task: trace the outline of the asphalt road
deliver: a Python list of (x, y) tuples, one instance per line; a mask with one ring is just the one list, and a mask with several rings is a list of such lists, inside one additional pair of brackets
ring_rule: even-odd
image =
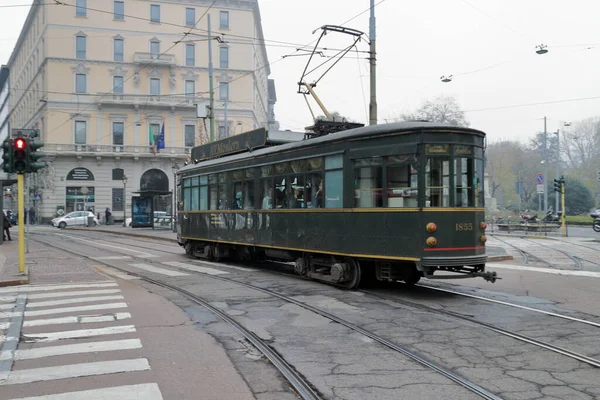
[[(597, 384), (597, 367), (563, 354), (558, 354), (516, 338), (506, 336), (483, 325), (487, 324), (573, 351), (594, 360), (600, 358), (599, 327), (562, 319), (549, 315), (422, 288), (409, 289), (401, 284), (368, 292), (345, 291), (287, 274), (289, 268), (283, 265), (260, 269), (256, 266), (233, 263), (210, 263), (186, 258), (178, 245), (150, 240), (118, 237), (96, 232), (48, 232), (34, 233), (32, 237), (107, 265), (153, 278), (193, 292), (234, 318), (264, 340), (313, 384), (323, 398), (366, 399), (469, 399), (478, 397), (463, 387), (401, 354), (397, 353), (350, 329), (292, 303), (248, 287), (240, 286), (237, 281), (272, 290), (332, 314), (381, 336), (418, 354), (505, 399), (559, 399), (572, 398), (591, 399), (600, 396)], [(505, 264), (499, 271), (509, 277), (499, 285), (476, 280), (464, 280), (458, 285), (442, 282), (423, 282), (432, 286), (455, 289), (600, 323), (596, 306), (593, 314), (591, 308), (598, 298), (598, 291), (572, 293), (573, 283), (585, 288), (584, 280), (591, 286), (597, 278), (526, 271), (517, 275)], [(198, 330), (211, 335), (222, 344), (256, 398), (294, 398), (289, 386), (261, 355), (233, 329), (205, 309), (194, 304), (169, 290), (136, 280), (135, 284), (162, 296), (182, 309)], [(570, 306), (577, 298), (579, 311), (575, 312)], [(223, 281), (211, 277), (231, 279)]]

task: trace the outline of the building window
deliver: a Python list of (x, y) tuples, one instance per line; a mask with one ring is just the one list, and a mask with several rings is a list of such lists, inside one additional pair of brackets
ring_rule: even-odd
[(114, 39), (114, 61), (123, 61), (124, 57), (124, 46), (123, 39)]
[(150, 44), (150, 50), (152, 54), (159, 54), (160, 52), (160, 42), (156, 41), (151, 41)]
[(151, 78), (150, 81), (150, 94), (153, 95), (160, 95), (160, 79), (156, 78)]
[(227, 47), (220, 47), (220, 68), (229, 68), (229, 48)]
[(185, 13), (186, 25), (189, 26), (195, 26), (196, 21), (195, 18), (195, 9), (193, 8), (186, 8), (186, 15)]
[(75, 121), (75, 135), (74, 140), (75, 144), (86, 144), (87, 129), (87, 125), (86, 121)]
[(122, 1), (114, 1), (114, 19), (117, 20), (124, 20), (124, 2)]
[(195, 46), (192, 44), (186, 44), (186, 66), (195, 66)]
[(112, 170), (112, 179), (113, 181), (116, 180), (122, 181), (124, 174), (124, 170), (121, 168), (116, 168)]
[(124, 195), (124, 189), (122, 188), (113, 188), (112, 191), (112, 211), (115, 212), (120, 211), (124, 211), (124, 203), (123, 199)]
[(124, 123), (122, 122), (113, 122), (112, 124), (113, 138), (113, 145), (121, 145), (121, 147), (124, 143)]
[(155, 22), (159, 23), (160, 21), (160, 5), (151, 5), (151, 22)]
[(186, 80), (185, 83), (185, 92), (186, 96), (190, 96), (191, 97), (195, 96), (195, 81), (191, 80)]
[(76, 3), (76, 16), (83, 17), (84, 17), (87, 15), (87, 11), (86, 0), (77, 0)]
[(86, 59), (86, 36), (76, 36), (76, 58), (79, 59)]
[(195, 145), (195, 126), (193, 125), (185, 125), (184, 130), (185, 128), (185, 139), (184, 137), (185, 143), (185, 147), (194, 147)]
[(229, 12), (227, 11), (220, 11), (220, 28), (223, 29), (229, 29)]
[(84, 74), (76, 74), (76, 93), (86, 93), (86, 75)]
[(228, 100), (229, 98), (229, 83), (227, 82), (221, 82), (219, 88), (219, 99), (222, 100)]
[(113, 79), (113, 92), (115, 93), (122, 94), (124, 90), (123, 87), (124, 81), (122, 76), (114, 76)]

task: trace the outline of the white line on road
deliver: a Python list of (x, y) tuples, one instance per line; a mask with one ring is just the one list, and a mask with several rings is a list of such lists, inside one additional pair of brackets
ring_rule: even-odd
[(12, 360), (16, 361), (20, 360), (33, 359), (57, 356), (75, 354), (124, 350), (137, 349), (142, 348), (142, 342), (138, 339), (124, 339), (126, 340), (106, 341), (98, 342), (80, 343), (69, 345), (52, 346), (30, 349), (16, 350), (13, 355), (13, 351), (5, 351), (0, 354), (0, 360)]
[(147, 254), (148, 255), (143, 255), (137, 256), (140, 258), (157, 258), (161, 256), (157, 255)]
[(102, 289), (98, 290), (94, 290), (74, 291), (65, 291), (50, 293), (44, 293), (32, 294), (28, 295), (28, 299), (32, 300), (52, 298), (68, 297), (84, 295), (101, 295), (119, 293), (121, 289)]
[(160, 268), (145, 264), (129, 264), (129, 266), (140, 269), (150, 272), (161, 274), (169, 276), (189, 276), (189, 274), (169, 270)]
[(163, 262), (163, 264), (184, 269), (210, 275), (218, 275), (229, 274), (229, 272), (219, 270), (211, 268), (203, 267), (198, 266), (180, 262)]
[(49, 285), (29, 286), (30, 285), (8, 287), (6, 288), (0, 288), (0, 293), (7, 293), (28, 292), (49, 291), (53, 290), (66, 289), (87, 288), (108, 287), (114, 287), (119, 285), (113, 281), (108, 281), (103, 283), (76, 284)]
[(130, 313), (116, 313), (114, 314), (79, 316), (71, 316), (59, 318), (28, 320), (23, 322), (23, 327), (29, 327), (50, 325), (65, 324), (87, 323), (108, 322), (132, 318)]
[(8, 304), (0, 304), (0, 310), (8, 310), (13, 309), (16, 305), (16, 303), (10, 303)]
[(9, 296), (0, 296), (0, 302), (12, 302), (16, 300), (16, 295), (13, 295)]
[(76, 298), (57, 300), (50, 300), (46, 301), (32, 302), (27, 304), (27, 309), (32, 308), (44, 307), (60, 305), (66, 304), (83, 303), (88, 302), (103, 301), (122, 300), (125, 298), (121, 295), (114, 295), (112, 296), (96, 296)]
[(47, 395), (15, 399), (13, 400), (105, 400), (109, 399), (130, 400), (164, 400), (157, 384), (151, 383), (149, 384), (144, 384), (114, 387), (82, 391), (51, 395)]
[(569, 276), (587, 277), (596, 278), (600, 278), (600, 272), (584, 271), (566, 270), (547, 268), (530, 267), (526, 266), (518, 265), (504, 264), (488, 263), (487, 266), (492, 269), (495, 268), (517, 270), (522, 271), (544, 273)]
[(220, 267), (233, 269), (238, 270), (249, 272), (252, 272), (257, 271), (256, 269), (244, 267), (234, 266), (224, 263), (219, 263), (202, 260), (190, 260), (193, 262), (201, 264), (211, 265), (216, 267)]
[(130, 256), (104, 256), (102, 257), (88, 257), (91, 259), (99, 261), (104, 260), (124, 260), (133, 258)]
[(138, 358), (140, 359), (120, 360), (99, 362), (85, 363), (19, 370), (8, 372), (10, 373), (0, 374), (0, 386), (18, 384), (22, 384), (43, 381), (81, 377), (137, 371), (149, 370), (150, 366), (147, 358)]
[(95, 246), (100, 246), (109, 248), (114, 249), (122, 250), (123, 251), (133, 253), (144, 255), (150, 255), (146, 252), (144, 252), (136, 250), (129, 248), (121, 247), (109, 244), (102, 243), (98, 241), (94, 241), (78, 238), (74, 236), (67, 235), (61, 234), (56, 234), (60, 236), (64, 236), (70, 239), (79, 241), (93, 244)]
[(47, 315), (67, 313), (73, 312), (86, 311), (121, 308), (126, 308), (127, 304), (123, 302), (119, 303), (115, 303), (92, 305), (85, 306), (67, 307), (53, 309), (25, 311), (25, 316), (27, 317)]
[(33, 342), (45, 342), (78, 338), (85, 338), (93, 336), (98, 336), (114, 334), (119, 334), (136, 332), (136, 329), (134, 325), (125, 325), (127, 326), (122, 326), (103, 328), (88, 329), (57, 332), (41, 333), (30, 334), (28, 333), (22, 333), (22, 342), (30, 343)]

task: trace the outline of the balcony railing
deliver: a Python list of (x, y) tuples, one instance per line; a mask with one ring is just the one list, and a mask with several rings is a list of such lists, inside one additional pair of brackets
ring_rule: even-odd
[[(55, 154), (72, 153), (76, 154), (113, 155), (133, 156), (138, 155), (154, 155), (154, 147), (149, 145), (142, 146), (122, 145), (106, 145), (84, 144), (56, 144), (46, 143), (43, 148), (44, 153), (51, 154)], [(166, 147), (165, 149), (161, 149), (155, 154), (166, 156), (181, 156), (190, 154), (191, 149), (182, 147)]]
[(102, 93), (96, 96), (96, 103), (101, 104), (113, 104), (136, 106), (147, 106), (152, 105), (168, 107), (193, 107), (204, 99), (204, 98), (197, 96), (183, 96), (161, 95), (142, 95), (128, 94)]
[(166, 65), (170, 66), (176, 64), (176, 59), (175, 55), (171, 54), (159, 54), (144, 52), (135, 52), (134, 55), (134, 63), (152, 63), (152, 65)]

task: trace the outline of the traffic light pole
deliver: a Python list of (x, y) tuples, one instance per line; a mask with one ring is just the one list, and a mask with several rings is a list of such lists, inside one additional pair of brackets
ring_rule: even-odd
[(25, 274), (25, 240), (24, 221), (25, 223), (24, 212), (25, 207), (24, 200), (24, 174), (20, 173), (17, 176), (18, 204), (18, 223), (19, 227), (18, 241), (19, 263), (19, 274)]
[(561, 222), (562, 235), (567, 238), (568, 234), (568, 233), (566, 229), (566, 219), (565, 198), (565, 184), (564, 180), (561, 179), (561, 207), (562, 209)]

